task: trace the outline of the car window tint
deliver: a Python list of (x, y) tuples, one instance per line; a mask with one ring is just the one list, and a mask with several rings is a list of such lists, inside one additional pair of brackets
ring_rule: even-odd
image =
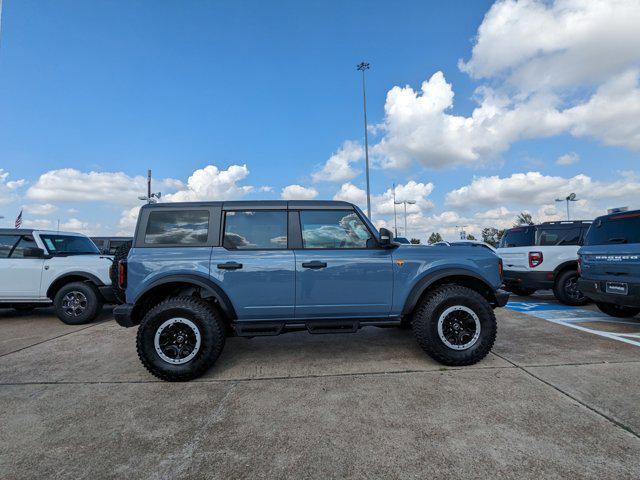
[(12, 258), (24, 258), (24, 250), (28, 248), (37, 248), (37, 244), (36, 244), (34, 239), (30, 236), (22, 236), (13, 250), (10, 256)]
[(327, 249), (350, 248), (366, 248), (368, 240), (372, 238), (370, 233), (362, 221), (353, 210), (327, 210), (325, 211), (300, 211), (300, 218), (304, 248), (322, 248)]
[(157, 210), (149, 213), (144, 240), (146, 244), (167, 245), (198, 245), (205, 244), (208, 236), (209, 214), (208, 210), (169, 210), (165, 211)]
[(287, 213), (283, 211), (227, 211), (225, 215), (225, 222), (223, 246), (229, 249), (287, 249)]
[(10, 253), (14, 246), (18, 241), (21, 236), (15, 235), (0, 235), (0, 258), (8, 258)]
[(624, 213), (595, 221), (588, 230), (585, 241), (585, 245), (599, 245), (640, 243), (640, 213), (632, 213), (624, 214)]
[(580, 238), (580, 227), (564, 229), (539, 227), (537, 245), (543, 246), (574, 245), (578, 245)]
[(111, 255), (113, 255), (115, 254), (117, 249), (125, 243), (125, 241), (111, 241), (109, 245), (108, 253)]
[(518, 227), (506, 231), (500, 242), (500, 247), (504, 248), (526, 246), (532, 246), (535, 242), (534, 227)]

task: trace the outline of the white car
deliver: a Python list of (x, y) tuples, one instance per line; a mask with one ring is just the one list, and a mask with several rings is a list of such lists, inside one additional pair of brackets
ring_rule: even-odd
[(547, 222), (534, 226), (522, 226), (507, 230), (500, 243), (497, 253), (503, 261), (505, 289), (522, 296), (528, 296), (541, 289), (552, 289), (556, 298), (562, 303), (569, 305), (584, 305), (589, 301), (578, 288), (578, 257), (577, 253), (592, 221), (556, 221)]
[(66, 324), (80, 324), (90, 322), (100, 313), (103, 303), (112, 302), (114, 297), (109, 276), (110, 258), (101, 255), (95, 244), (85, 235), (74, 233), (21, 229), (0, 229), (0, 307), (13, 308), (26, 313), (36, 307), (54, 304), (58, 317)]

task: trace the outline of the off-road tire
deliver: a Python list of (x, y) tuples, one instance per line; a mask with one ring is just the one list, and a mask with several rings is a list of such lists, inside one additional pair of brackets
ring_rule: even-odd
[(522, 296), (524, 297), (529, 296), (533, 294), (538, 290), (530, 288), (509, 287), (509, 291), (513, 293), (518, 296)]
[[(430, 292), (424, 297), (414, 313), (412, 326), (419, 345), (433, 359), (445, 365), (452, 366), (461, 366), (474, 364), (483, 359), (490, 351), (494, 343), (497, 332), (497, 325), (493, 309), (487, 300), (477, 292), (469, 288), (457, 285), (443, 285)], [(460, 305), (471, 309), (478, 317), (480, 324), (480, 336), (473, 345), (464, 350), (454, 350), (443, 342), (438, 333), (438, 318), (448, 307)]]
[(132, 242), (128, 242), (124, 243), (116, 249), (112, 264), (109, 269), (109, 275), (114, 296), (119, 304), (125, 303), (126, 300), (125, 295), (125, 291), (118, 286), (118, 264), (120, 260), (126, 260), (132, 247)]
[[(225, 325), (220, 315), (212, 306), (202, 299), (188, 296), (181, 296), (168, 299), (156, 305), (147, 312), (140, 324), (137, 334), (137, 352), (141, 362), (150, 373), (163, 380), (170, 381), (186, 381), (199, 377), (213, 365), (223, 350), (225, 339)], [(194, 357), (186, 363), (177, 365), (169, 363), (161, 358), (155, 349), (154, 342), (156, 331), (166, 320), (178, 317), (188, 319), (196, 325), (199, 331), (201, 339), (200, 348)]]
[(570, 292), (567, 287), (569, 281), (577, 282), (578, 276), (578, 272), (575, 270), (567, 270), (558, 275), (554, 284), (553, 291), (554, 295), (558, 301), (566, 305), (573, 306), (582, 306), (589, 303), (589, 299), (582, 294), (581, 298), (579, 299), (572, 297)]
[(596, 302), (597, 308), (604, 313), (610, 316), (620, 318), (630, 318), (635, 316), (640, 312), (640, 308), (634, 307), (627, 307), (608, 303)]
[[(102, 298), (94, 285), (88, 282), (71, 282), (61, 287), (57, 292), (54, 298), (54, 305), (57, 317), (64, 323), (71, 325), (78, 325), (88, 323), (94, 320), (100, 314), (103, 304)], [(68, 310), (64, 306), (65, 297), (72, 292), (79, 292), (86, 300), (86, 305), (83, 309), (82, 313), (78, 315), (70, 314)]]

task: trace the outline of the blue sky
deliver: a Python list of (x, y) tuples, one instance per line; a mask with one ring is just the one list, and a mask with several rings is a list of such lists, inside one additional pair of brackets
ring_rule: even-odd
[[(603, 188), (625, 180), (638, 183), (630, 172), (637, 168), (638, 157), (635, 125), (627, 125), (635, 111), (621, 111), (618, 116), (629, 132), (603, 132), (598, 123), (564, 111), (587, 103), (610, 79), (636, 69), (639, 60), (630, 53), (597, 75), (592, 71), (559, 85), (521, 88), (522, 65), (534, 65), (539, 59), (523, 50), (512, 64), (495, 66), (491, 62), (503, 44), (486, 32), (487, 48), (480, 28), (493, 2), (380, 2), (52, 1), (4, 0), (0, 42), (0, 164), (5, 182), (24, 180), (0, 190), (0, 214), (10, 223), (23, 205), (37, 206), (25, 214), (25, 222), (57, 220), (87, 232), (111, 233), (128, 228), (122, 213), (140, 204), (135, 199), (115, 200), (109, 195), (84, 197), (82, 189), (65, 196), (50, 190), (66, 188), (63, 179), (49, 178), (49, 189), (43, 187), (41, 175), (62, 169), (77, 169), (79, 184), (90, 171), (106, 174), (97, 181), (108, 181), (108, 175), (122, 172), (114, 186), (154, 169), (154, 178), (180, 180), (182, 186), (168, 182), (157, 187), (169, 192), (187, 188), (187, 179), (197, 170), (214, 164), (221, 173), (233, 165), (247, 165), (232, 189), (218, 192), (239, 198), (280, 198), (282, 188), (293, 184), (316, 192), (316, 198), (332, 198), (345, 182), (363, 189), (364, 175), (327, 182), (314, 182), (312, 176), (345, 141), (363, 142), (360, 76), (354, 66), (363, 59), (371, 63), (366, 82), (370, 125), (383, 125), (370, 140), (373, 149), (372, 192), (382, 197), (392, 183), (430, 185), (406, 195), (425, 194), (421, 207), (412, 213), (415, 235), (424, 235), (435, 229), (451, 234), (455, 229), (441, 214), (451, 212), (472, 229), (488, 226), (491, 220), (474, 221), (482, 211), (503, 207), (495, 226), (512, 221), (512, 213), (525, 208), (545, 219), (554, 215), (542, 202), (509, 197), (514, 185), (497, 201), (447, 202), (447, 193), (492, 176), (507, 180), (514, 174), (540, 172), (542, 186), (550, 182), (549, 202), (569, 188), (591, 190), (592, 183), (571, 179), (583, 174)], [(531, 135), (526, 126), (485, 146), (483, 128), (430, 138), (448, 118), (424, 119), (424, 115), (409, 116), (407, 122), (425, 121), (428, 145), (405, 152), (402, 146), (424, 130), (401, 131), (385, 108), (385, 96), (395, 86), (416, 89), (438, 71), (455, 94), (453, 104), (442, 113), (469, 118), (480, 103), (478, 87), (508, 98), (507, 112), (528, 104), (526, 99), (555, 97), (539, 107), (562, 112), (566, 119)], [(568, 14), (559, 2), (536, 7), (535, 2), (515, 12), (505, 4), (494, 6), (495, 14), (525, 17), (527, 7), (547, 14), (543, 21), (550, 23)], [(460, 159), (446, 150), (436, 162), (431, 146), (444, 142), (459, 144), (469, 141), (477, 159)], [(604, 195), (580, 206), (586, 216), (612, 205), (632, 203), (632, 199)], [(556, 160), (567, 153), (580, 160), (570, 165), (556, 165)], [(581, 43), (569, 48), (559, 32), (558, 51), (585, 48)], [(374, 218), (381, 224), (389, 221), (388, 209), (381, 208)], [(519, 122), (504, 121), (490, 127), (506, 131)], [(528, 32), (509, 40), (526, 46)], [(353, 170), (363, 172), (361, 158), (352, 161)], [(181, 195), (186, 199), (216, 197), (210, 189), (207, 196)], [(472, 62), (471, 71), (462, 71), (460, 61)], [(374, 146), (396, 137), (392, 147)], [(629, 80), (631, 97), (638, 85)], [(563, 178), (567, 183), (551, 182), (547, 178)]]

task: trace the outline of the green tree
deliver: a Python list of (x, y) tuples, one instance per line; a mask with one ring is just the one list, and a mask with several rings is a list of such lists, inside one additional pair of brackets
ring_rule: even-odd
[(522, 212), (516, 217), (516, 221), (514, 225), (515, 227), (525, 225), (534, 225), (531, 214), (527, 212)]
[(410, 241), (411, 244), (419, 244), (421, 243), (420, 239), (416, 238), (411, 238)]
[(498, 245), (500, 240), (504, 233), (504, 230), (499, 230), (493, 227), (486, 227), (481, 231), (482, 241), (494, 247)]
[(430, 245), (439, 242), (443, 241), (443, 239), (441, 235), (437, 232), (433, 232), (429, 237), (428, 240), (428, 244)]
[(466, 237), (467, 240), (476, 240), (475, 236), (471, 234), (468, 234)]

